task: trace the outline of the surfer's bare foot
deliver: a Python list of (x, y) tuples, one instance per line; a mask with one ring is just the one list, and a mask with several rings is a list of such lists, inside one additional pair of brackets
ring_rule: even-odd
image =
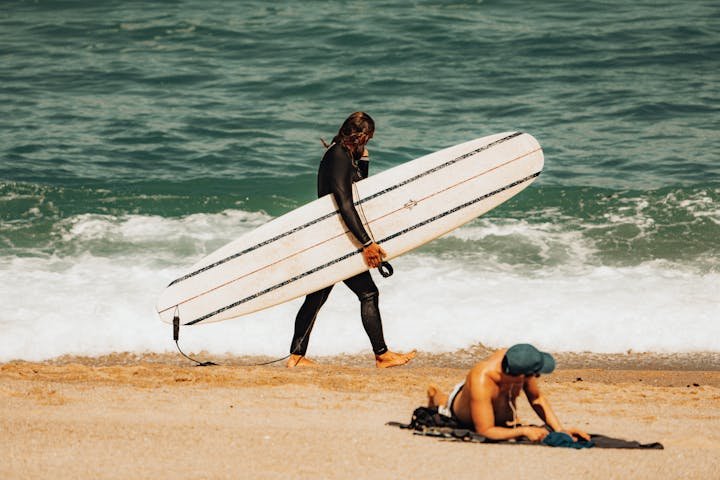
[(387, 368), (404, 365), (413, 359), (416, 355), (416, 350), (406, 353), (397, 353), (388, 351), (380, 355), (375, 355), (376, 361), (376, 368)]
[(309, 359), (304, 356), (293, 354), (291, 354), (286, 363), (287, 368), (289, 368), (315, 366), (317, 365), (315, 362)]
[(428, 407), (433, 407), (446, 405), (448, 400), (448, 395), (440, 391), (438, 387), (434, 385), (430, 385), (427, 390), (428, 402)]

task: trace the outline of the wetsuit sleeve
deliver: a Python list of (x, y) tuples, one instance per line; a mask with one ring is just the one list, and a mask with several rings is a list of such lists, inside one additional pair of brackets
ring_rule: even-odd
[(369, 160), (365, 160), (361, 159), (358, 163), (359, 169), (360, 174), (363, 179), (367, 178), (369, 173)]
[(371, 240), (363, 225), (359, 215), (353, 203), (352, 190), (352, 178), (354, 171), (351, 161), (344, 153), (334, 156), (332, 163), (332, 169), (330, 173), (328, 186), (331, 192), (334, 196), (338, 205), (341, 216), (345, 224), (358, 241), (364, 245), (369, 244)]

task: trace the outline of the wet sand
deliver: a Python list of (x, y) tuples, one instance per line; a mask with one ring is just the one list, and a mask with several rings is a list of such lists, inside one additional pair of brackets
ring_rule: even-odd
[[(425, 403), (424, 390), (430, 381), (448, 390), (465, 375), (466, 368), (482, 351), (440, 355), (422, 354), (410, 366), (379, 371), (368, 356), (323, 357), (318, 368), (287, 370), (280, 364), (251, 367), (245, 365), (269, 359), (232, 357), (214, 358), (221, 366), (200, 368), (173, 354), (118, 354), (95, 358), (64, 357), (44, 362), (10, 362), (0, 365), (0, 478), (134, 478), (313, 478), (501, 478), (520, 475), (593, 478), (715, 478), (720, 450), (720, 367), (715, 353), (668, 356), (629, 353), (621, 356), (601, 356), (590, 354), (558, 354), (559, 371), (542, 379), (542, 385), (560, 419), (566, 425), (621, 438), (663, 443), (666, 450), (576, 450), (534, 446), (467, 444), (421, 437), (384, 424), (389, 421), (408, 421), (414, 408)], [(530, 423), (536, 417), (521, 399), (520, 417)]]

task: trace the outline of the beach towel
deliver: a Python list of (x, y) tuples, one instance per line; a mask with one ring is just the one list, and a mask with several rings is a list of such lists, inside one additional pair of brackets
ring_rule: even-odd
[(461, 424), (454, 419), (439, 413), (437, 407), (419, 407), (413, 411), (410, 423), (388, 422), (387, 425), (412, 430), (415, 435), (435, 437), (448, 441), (461, 441), (465, 442), (519, 445), (539, 445), (579, 449), (584, 448), (646, 449), (664, 449), (663, 444), (656, 442), (644, 444), (637, 441), (632, 441), (610, 437), (598, 434), (590, 434), (591, 441), (582, 440), (576, 441), (569, 435), (563, 432), (550, 432), (541, 444), (524, 439), (515, 439), (503, 441), (491, 440), (475, 432), (472, 426)]

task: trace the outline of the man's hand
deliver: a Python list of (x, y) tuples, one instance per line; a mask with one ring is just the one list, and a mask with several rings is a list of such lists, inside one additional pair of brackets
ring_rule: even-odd
[(549, 433), (547, 429), (540, 427), (522, 427), (522, 434), (526, 437), (533, 442), (539, 442), (543, 440)]
[(387, 255), (385, 251), (377, 244), (373, 242), (369, 245), (363, 249), (363, 256), (367, 265), (371, 268), (375, 268), (379, 267), (382, 261)]
[(589, 434), (582, 430), (575, 428), (567, 428), (562, 430), (563, 432), (568, 434), (572, 436), (577, 442), (578, 438), (578, 437), (582, 438), (585, 440), (590, 441), (590, 437)]

